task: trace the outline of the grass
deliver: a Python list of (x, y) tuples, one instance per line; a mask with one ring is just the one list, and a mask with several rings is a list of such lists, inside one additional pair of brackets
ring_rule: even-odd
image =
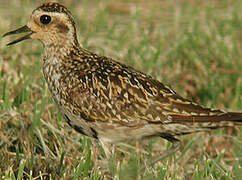
[[(242, 158), (241, 128), (222, 129), (207, 133), (200, 133), (179, 137), (184, 143), (183, 150), (151, 167), (147, 167), (144, 173), (139, 172), (138, 168), (143, 162), (167, 149), (171, 145), (160, 139), (153, 139), (147, 142), (145, 147), (141, 148), (142, 144), (136, 143), (130, 148), (126, 145), (119, 146), (112, 161), (107, 164), (105, 169), (102, 159), (102, 150), (96, 141), (80, 135), (70, 128), (58, 112), (51, 98), (40, 70), (42, 65), (41, 58), (42, 45), (38, 42), (29, 40), (14, 46), (6, 47), (7, 39), (0, 39), (0, 171), (0, 179), (123, 179), (240, 179), (241, 175)], [(77, 23), (80, 41), (84, 47), (97, 53), (115, 58), (153, 76), (157, 79), (169, 85), (183, 96), (210, 107), (236, 111), (242, 110), (242, 54), (241, 47), (242, 35), (241, 31), (242, 3), (236, 0), (204, 1), (161, 1), (153, 0), (149, 1), (141, 0), (134, 1), (126, 0), (118, 2), (114, 0), (92, 1), (85, 0), (81, 2), (71, 0), (62, 2), (71, 10)], [(4, 33), (25, 24), (31, 12), (40, 3), (27, 0), (17, 1), (5, 1), (0, 3), (0, 34)]]

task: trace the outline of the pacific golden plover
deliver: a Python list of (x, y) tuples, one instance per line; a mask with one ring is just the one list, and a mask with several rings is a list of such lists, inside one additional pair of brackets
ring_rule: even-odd
[(147, 75), (133, 68), (116, 61), (111, 58), (98, 55), (85, 49), (80, 46), (77, 39), (75, 22), (69, 10), (62, 5), (55, 2), (45, 3), (33, 10), (27, 25), (15, 30), (8, 32), (4, 36), (26, 32), (30, 33), (8, 44), (11, 45), (27, 39), (38, 39), (44, 44), (43, 61), (43, 74), (53, 98), (63, 116), (70, 126), (80, 133), (94, 138), (98, 139), (101, 143), (107, 156), (111, 156), (109, 146), (114, 143), (132, 139), (138, 140), (144, 138), (158, 136), (170, 141), (173, 145), (170, 150), (158, 157), (154, 162), (167, 156), (176, 151), (180, 148), (181, 142), (174, 136), (177, 136), (222, 127), (233, 126), (242, 122), (242, 113), (234, 112), (228, 112), (206, 108), (201, 106), (182, 97), (167, 86)]

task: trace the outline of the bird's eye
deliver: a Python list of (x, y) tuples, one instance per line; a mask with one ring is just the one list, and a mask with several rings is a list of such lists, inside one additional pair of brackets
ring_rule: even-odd
[(40, 21), (42, 24), (46, 24), (45, 25), (50, 23), (51, 21), (51, 17), (48, 15), (43, 15), (40, 17)]

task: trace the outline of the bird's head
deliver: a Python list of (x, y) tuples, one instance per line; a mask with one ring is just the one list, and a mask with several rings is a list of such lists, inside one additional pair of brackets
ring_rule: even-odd
[(62, 5), (58, 3), (54, 2), (48, 2), (50, 3), (45, 3), (33, 10), (27, 25), (24, 26), (12, 31), (5, 33), (3, 37), (14, 34), (25, 33), (23, 32), (28, 32), (28, 34), (13, 41), (7, 44), (10, 45), (15, 44), (24, 40), (29, 39), (37, 39), (41, 41), (45, 46), (52, 46), (50, 45), (60, 46), (67, 45), (74, 46), (78, 45), (78, 40), (77, 42), (75, 23), (69, 10)]

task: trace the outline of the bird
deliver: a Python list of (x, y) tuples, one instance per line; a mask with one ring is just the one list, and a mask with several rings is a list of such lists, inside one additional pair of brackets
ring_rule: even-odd
[(4, 34), (3, 37), (15, 34), (24, 33), (28, 33), (6, 45), (12, 45), (28, 39), (36, 39), (43, 43), (42, 63), (43, 65), (42, 71), (52, 97), (60, 112), (70, 126), (80, 133), (98, 140), (102, 146), (105, 154), (108, 158), (112, 156), (112, 151), (110, 147), (114, 144), (130, 140), (140, 140), (153, 137), (160, 137), (172, 143), (172, 147), (159, 156), (155, 157), (150, 164), (153, 164), (167, 157), (181, 149), (182, 143), (178, 136), (202, 131), (206, 131), (223, 127), (230, 127), (242, 124), (242, 112), (227, 112), (223, 110), (208, 108), (182, 97), (168, 86), (155, 79), (151, 76), (112, 58), (99, 55), (84, 48), (78, 43), (76, 25), (74, 19), (70, 11), (63, 5), (56, 2), (46, 2), (34, 9), (27, 24), (15, 30), (10, 31)]

